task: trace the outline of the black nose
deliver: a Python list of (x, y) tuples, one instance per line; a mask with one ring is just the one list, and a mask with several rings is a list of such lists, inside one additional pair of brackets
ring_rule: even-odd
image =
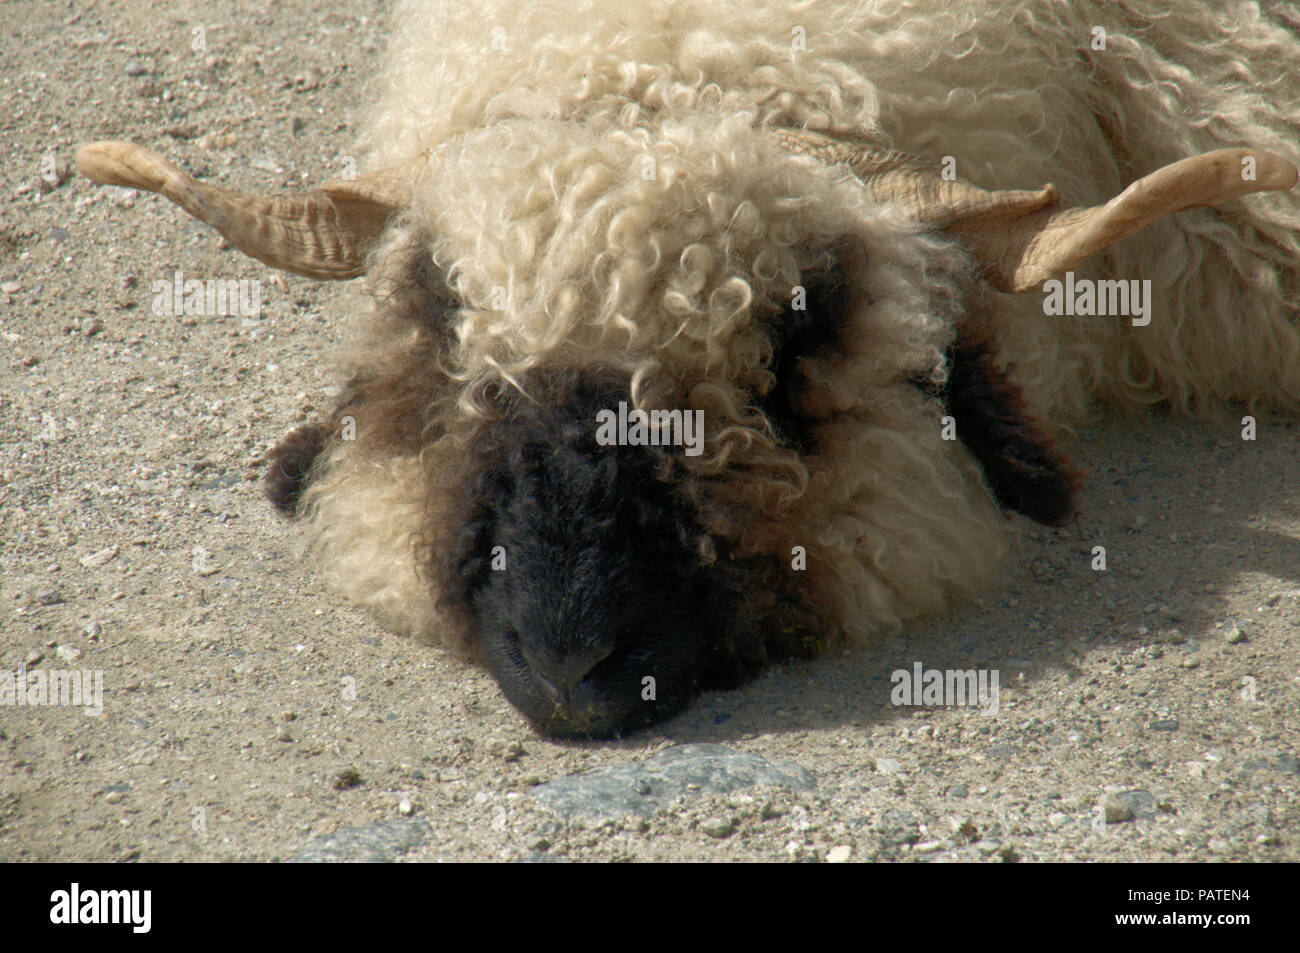
[(615, 646), (580, 647), (556, 650), (547, 649), (537, 653), (525, 651), (526, 660), (546, 691), (558, 702), (567, 702), (581, 683), (606, 659), (612, 654)]

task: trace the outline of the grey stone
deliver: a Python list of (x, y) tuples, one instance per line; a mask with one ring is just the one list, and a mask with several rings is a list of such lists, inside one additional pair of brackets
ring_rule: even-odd
[(920, 839), (919, 825), (917, 819), (911, 812), (901, 809), (893, 809), (885, 812), (881, 820), (879, 828), (885, 840), (896, 844), (915, 843)]
[(1131, 821), (1134, 815), (1132, 810), (1122, 797), (1116, 794), (1110, 794), (1103, 798), (1101, 805), (1104, 812), (1104, 819), (1107, 824), (1119, 823)]
[(707, 835), (716, 839), (723, 839), (730, 836), (735, 830), (735, 821), (728, 818), (712, 818), (703, 822), (700, 829)]
[(1239, 775), (1247, 778), (1256, 772), (1276, 771), (1283, 774), (1300, 774), (1300, 760), (1294, 754), (1287, 752), (1277, 752), (1273, 750), (1266, 750), (1261, 753), (1262, 757), (1248, 760), (1243, 762), (1238, 771)]
[(1146, 791), (1133, 790), (1107, 795), (1102, 802), (1106, 823), (1118, 823), (1138, 819), (1148, 819), (1155, 816), (1157, 809), (1156, 799)]
[(1143, 819), (1154, 817), (1157, 812), (1157, 803), (1155, 798), (1148, 792), (1141, 790), (1126, 791), (1119, 795), (1129, 807), (1136, 818)]
[(639, 762), (599, 768), (544, 783), (533, 788), (530, 794), (539, 804), (562, 815), (611, 818), (629, 814), (649, 818), (660, 807), (690, 790), (692, 794), (725, 793), (753, 787), (776, 787), (801, 792), (815, 789), (814, 775), (792, 762), (774, 762), (757, 755), (716, 744), (690, 744), (670, 748)]
[(299, 854), (290, 859), (290, 863), (390, 862), (427, 839), (432, 829), (423, 819), (407, 819), (378, 821), (358, 827), (345, 828), (312, 840)]

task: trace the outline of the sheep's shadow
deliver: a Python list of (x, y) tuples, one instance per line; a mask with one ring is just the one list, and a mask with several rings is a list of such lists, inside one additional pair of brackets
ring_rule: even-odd
[[(1006, 585), (945, 617), (911, 628), (898, 636), (834, 652), (820, 660), (778, 666), (763, 679), (735, 691), (706, 693), (691, 710), (666, 723), (660, 731), (675, 741), (733, 742), (757, 735), (877, 726), (911, 714), (912, 708), (891, 704), (892, 673), (921, 663), (925, 669), (997, 669), (1002, 687), (1031, 685), (1052, 670), (1078, 678), (1088, 656), (1107, 647), (1124, 651), (1155, 642), (1172, 653), (1193, 653), (1233, 623), (1230, 594), (1246, 574), (1263, 574), (1278, 582), (1265, 584), (1276, 604), (1264, 611), (1293, 612), (1300, 574), (1300, 501), (1288, 487), (1300, 484), (1300, 436), (1292, 425), (1260, 422), (1255, 441), (1243, 440), (1239, 413), (1231, 421), (1193, 422), (1160, 414), (1154, 419), (1115, 419), (1091, 426), (1066, 448), (1090, 475), (1081, 500), (1081, 524), (1056, 531), (1030, 527), (1006, 563)], [(1105, 547), (1106, 571), (1094, 570), (1095, 546)], [(1125, 694), (1122, 683), (1105, 690)], [(644, 732), (628, 740), (643, 743)]]

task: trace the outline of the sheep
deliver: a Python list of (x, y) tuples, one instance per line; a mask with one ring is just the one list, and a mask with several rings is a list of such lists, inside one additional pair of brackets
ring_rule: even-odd
[[(1057, 527), (1074, 518), (1081, 477), (1057, 443), (1096, 412), (1158, 404), (1202, 415), (1233, 401), (1285, 415), (1300, 410), (1300, 340), (1296, 327), (1300, 212), (1294, 191), (1300, 122), (1300, 34), (1283, 4), (1165, 5), (1153, 0), (734, 3), (729, 1), (436, 4), (404, 0), (387, 65), (372, 89), (364, 143), (371, 172), (296, 196), (245, 197), (198, 182), (158, 155), (122, 142), (84, 145), (77, 167), (93, 180), (159, 192), (269, 266), (321, 279), (367, 278), (337, 409), (289, 434), (274, 451), (265, 487), (273, 503), (299, 519), (323, 575), (400, 630), (480, 659), (535, 729), (556, 737), (614, 737), (678, 713), (703, 689), (739, 685), (779, 659), (814, 656), (838, 639), (868, 637), (944, 611), (992, 585), (1020, 527), (1011, 512)], [(666, 421), (690, 419), (703, 427), (693, 454)]]

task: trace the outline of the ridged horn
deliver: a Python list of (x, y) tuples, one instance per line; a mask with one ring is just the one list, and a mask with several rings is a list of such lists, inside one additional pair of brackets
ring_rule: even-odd
[[(1020, 293), (1038, 288), (1047, 280), (1072, 269), (1094, 255), (1165, 216), (1195, 206), (1213, 206), (1256, 192), (1290, 189), (1297, 183), (1297, 170), (1287, 159), (1265, 150), (1235, 148), (1218, 150), (1177, 161), (1135, 181), (1103, 206), (1043, 210), (1002, 223), (1000, 228), (989, 228), (980, 223), (959, 223), (948, 230), (967, 241), (996, 288)], [(1255, 177), (1249, 180), (1242, 178), (1246, 160), (1253, 160)]]
[(778, 130), (777, 138), (787, 149), (827, 162), (848, 164), (875, 200), (903, 205), (920, 223), (958, 235), (971, 249), (993, 285), (1001, 291), (1027, 292), (1164, 216), (1194, 206), (1212, 206), (1256, 192), (1289, 189), (1297, 183), (1297, 170), (1290, 161), (1272, 152), (1242, 148), (1224, 149), (1180, 160), (1139, 179), (1105, 205), (1090, 207), (1060, 207), (1058, 190), (1049, 184), (1036, 191), (987, 191), (964, 181), (943, 179), (934, 164), (908, 154), (875, 149), (869, 144), (804, 130)]
[(1059, 202), (1059, 192), (1050, 184), (1037, 191), (989, 191), (959, 179), (943, 179), (935, 164), (917, 156), (902, 152), (874, 150), (866, 143), (841, 139), (812, 131), (774, 129), (778, 141), (791, 152), (811, 156), (827, 164), (846, 163), (873, 198), (882, 203), (895, 203), (904, 207), (922, 223), (936, 229), (944, 229), (959, 223), (1022, 216)]
[(211, 225), (235, 247), (273, 267), (318, 279), (348, 279), (362, 274), (367, 246), (380, 235), (390, 214), (410, 204), (411, 187), (423, 157), (402, 168), (369, 173), (351, 180), (335, 179), (305, 194), (261, 196), (238, 193), (198, 181), (161, 156), (136, 144), (103, 140), (82, 146), (76, 154), (77, 170), (95, 182), (160, 193), (198, 219)]

